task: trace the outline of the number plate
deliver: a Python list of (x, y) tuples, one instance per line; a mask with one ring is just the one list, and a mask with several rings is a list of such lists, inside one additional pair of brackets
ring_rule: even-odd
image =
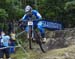
[(33, 25), (33, 22), (32, 21), (28, 21), (28, 25)]

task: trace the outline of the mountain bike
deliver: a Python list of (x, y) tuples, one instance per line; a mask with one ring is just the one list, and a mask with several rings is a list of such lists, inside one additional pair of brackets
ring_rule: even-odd
[(41, 36), (38, 31), (34, 29), (34, 22), (36, 22), (31, 19), (30, 18), (27, 22), (28, 29), (29, 29), (27, 33), (27, 37), (29, 41), (29, 48), (32, 49), (32, 43), (34, 38), (35, 40), (35, 41), (40, 47), (41, 51), (45, 53), (46, 51), (45, 50), (45, 46), (43, 42), (42, 44), (42, 40)]

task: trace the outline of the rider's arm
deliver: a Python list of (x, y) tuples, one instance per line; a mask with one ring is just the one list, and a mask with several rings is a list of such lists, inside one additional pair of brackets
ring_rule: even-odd
[(26, 14), (19, 20), (21, 21), (25, 21), (27, 17)]
[(42, 19), (42, 17), (40, 13), (37, 13), (37, 15), (38, 19)]
[(42, 17), (40, 13), (36, 10), (33, 10), (33, 12), (35, 15), (37, 19), (42, 19)]

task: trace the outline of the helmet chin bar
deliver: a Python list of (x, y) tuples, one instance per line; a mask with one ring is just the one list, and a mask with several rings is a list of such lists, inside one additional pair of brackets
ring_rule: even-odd
[(28, 4), (25, 8), (25, 12), (28, 12), (32, 10), (32, 7), (29, 5)]

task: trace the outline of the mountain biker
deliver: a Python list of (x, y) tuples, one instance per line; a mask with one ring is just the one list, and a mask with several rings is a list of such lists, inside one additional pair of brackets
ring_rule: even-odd
[[(26, 14), (22, 17), (20, 21), (23, 21), (28, 20), (29, 16), (31, 19), (31, 17), (37, 21), (41, 19), (42, 19), (42, 17), (38, 11), (37, 10), (33, 10), (31, 6), (29, 5), (28, 4), (25, 8), (25, 12)], [(42, 25), (44, 24), (41, 22), (37, 22), (39, 23), (35, 23), (34, 25), (36, 28), (36, 25), (39, 30), (42, 38), (43, 38), (43, 42), (47, 41), (46, 40), (45, 35), (45, 31)], [(27, 32), (28, 28), (27, 25), (25, 29)]]

